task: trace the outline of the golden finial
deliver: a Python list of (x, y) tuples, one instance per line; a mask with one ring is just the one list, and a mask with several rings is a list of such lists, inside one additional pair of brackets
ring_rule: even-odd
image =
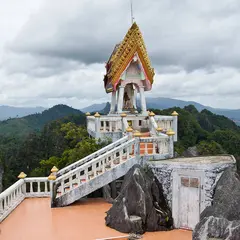
[(170, 115), (174, 116), (178, 116), (179, 114), (175, 111)]
[(92, 115), (88, 112), (84, 115), (89, 116), (90, 116)]
[(128, 132), (133, 132), (133, 130), (130, 126), (125, 130)]
[(123, 113), (119, 116), (123, 117), (127, 117), (127, 114), (125, 113)]
[(21, 172), (18, 176), (19, 179), (24, 179), (27, 175), (23, 172)]
[(134, 137), (141, 137), (141, 133), (138, 131), (137, 130), (134, 134)]
[(53, 168), (51, 170), (52, 173), (57, 172), (58, 172), (58, 168), (55, 166), (53, 166)]
[(149, 114), (150, 117), (154, 117), (155, 115), (155, 113), (151, 112)]
[(163, 131), (163, 128), (159, 127), (155, 130), (157, 130), (159, 132)]
[(169, 136), (171, 136), (175, 135), (175, 133), (172, 129), (170, 129), (165, 133)]
[(48, 176), (48, 180), (56, 180), (56, 177), (54, 173), (52, 173)]
[(97, 111), (94, 116), (96, 118), (100, 117), (100, 115)]

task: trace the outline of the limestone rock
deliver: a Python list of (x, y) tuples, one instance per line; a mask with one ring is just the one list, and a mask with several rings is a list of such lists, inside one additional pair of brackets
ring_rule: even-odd
[(154, 176), (150, 169), (143, 168), (139, 165), (134, 165), (129, 171), (126, 175), (123, 182), (121, 192), (115, 200), (113, 205), (107, 213), (106, 219), (106, 225), (117, 230), (121, 232), (128, 233), (136, 233), (141, 234), (147, 231), (158, 231), (170, 229), (172, 226), (172, 215), (170, 210), (164, 198), (163, 193), (162, 186)]
[(217, 239), (240, 240), (240, 221), (235, 221), (237, 220), (231, 221), (226, 220), (228, 219), (222, 218), (215, 218), (217, 217), (209, 216), (211, 217), (206, 217), (204, 218), (197, 224), (193, 233), (193, 240), (202, 240)]
[(193, 240), (203, 240), (211, 238), (221, 239), (236, 240), (240, 240), (240, 184), (239, 175), (233, 170), (230, 168), (224, 171), (217, 184), (213, 200), (212, 205), (206, 208), (202, 213), (200, 217), (200, 222), (196, 226), (193, 233)]
[(212, 204), (213, 205), (208, 207), (202, 212), (201, 217), (202, 220), (204, 217), (215, 216), (213, 217), (225, 218), (230, 221), (236, 220), (240, 220), (240, 182), (239, 175), (233, 170), (229, 168), (224, 171), (218, 182), (216, 186), (215, 192)]
[(196, 157), (201, 155), (199, 153), (196, 146), (192, 146), (194, 147), (189, 147), (188, 149), (183, 152), (183, 156), (186, 157)]

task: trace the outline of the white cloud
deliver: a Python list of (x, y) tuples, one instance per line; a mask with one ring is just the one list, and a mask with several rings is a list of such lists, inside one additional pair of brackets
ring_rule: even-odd
[[(115, 44), (121, 41), (130, 24), (130, 12), (129, 1), (111, 0), (66, 0), (34, 1), (26, 0), (19, 2), (15, 0), (9, 0), (8, 4), (0, 2), (0, 104), (5, 104), (23, 106), (32, 106), (36, 105), (49, 106), (59, 103), (64, 103), (78, 108), (95, 103), (109, 100), (110, 96), (105, 93), (102, 80), (105, 69), (103, 62), (107, 60)], [(146, 95), (153, 97), (163, 96), (188, 100), (194, 100), (207, 105), (224, 108), (239, 108), (240, 102), (238, 95), (240, 91), (239, 57), (240, 53), (240, 2), (236, 0), (209, 1), (173, 0), (155, 0), (147, 1), (139, 0), (134, 2), (134, 15), (143, 33), (146, 44), (156, 72), (155, 81), (152, 91)], [(9, 34), (4, 34), (9, 27)]]

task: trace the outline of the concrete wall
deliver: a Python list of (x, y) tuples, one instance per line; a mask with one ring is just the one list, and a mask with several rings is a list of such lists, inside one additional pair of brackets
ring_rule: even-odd
[(172, 198), (173, 192), (172, 194), (173, 184), (173, 172), (181, 172), (182, 170), (187, 171), (193, 171), (195, 170), (204, 172), (203, 188), (202, 190), (204, 194), (204, 205), (207, 206), (211, 205), (215, 188), (218, 180), (223, 172), (227, 168), (235, 168), (236, 166), (234, 161), (214, 163), (210, 163), (205, 164), (199, 163), (193, 162), (195, 163), (187, 163), (173, 161), (172, 163), (170, 159), (165, 161), (149, 161), (148, 163), (152, 169), (155, 175), (163, 186), (164, 194), (167, 200), (170, 207), (172, 208)]

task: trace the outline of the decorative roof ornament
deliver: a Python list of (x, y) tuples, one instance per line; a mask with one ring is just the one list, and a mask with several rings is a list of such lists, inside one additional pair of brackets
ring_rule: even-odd
[(99, 118), (100, 116), (100, 115), (97, 111), (94, 116), (95, 118)]
[(169, 136), (171, 136), (175, 135), (175, 133), (172, 129), (170, 129), (165, 133)]
[(18, 176), (19, 179), (24, 179), (27, 175), (23, 172), (21, 172)]
[(58, 172), (58, 168), (55, 166), (53, 166), (51, 170), (52, 173), (57, 172)]
[(174, 116), (178, 116), (179, 114), (175, 111), (170, 115)]
[(155, 75), (154, 70), (151, 66), (151, 64), (146, 48), (143, 38), (138, 26), (135, 21), (128, 31), (124, 38), (122, 42), (116, 46), (106, 65), (107, 72), (104, 78), (105, 86), (107, 92), (111, 92), (115, 90), (123, 72), (126, 68), (135, 55), (137, 54), (142, 64), (143, 69), (146, 75), (146, 80), (152, 84), (154, 75)]

